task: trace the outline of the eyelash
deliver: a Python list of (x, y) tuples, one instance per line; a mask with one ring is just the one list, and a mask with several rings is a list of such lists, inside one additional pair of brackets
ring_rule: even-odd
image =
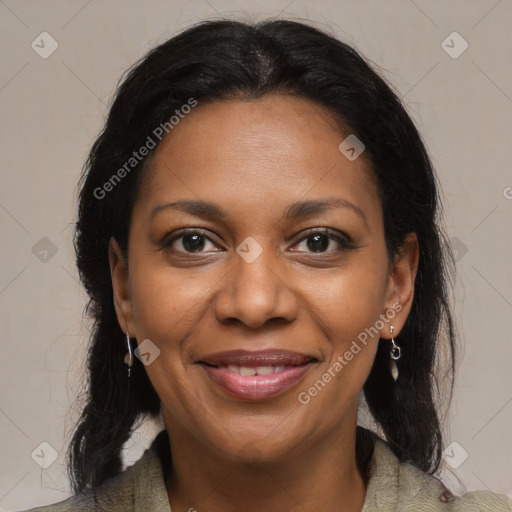
[[(356, 245), (348, 235), (340, 236), (334, 231), (328, 228), (309, 231), (293, 245), (296, 245), (306, 240), (310, 237), (317, 234), (322, 234), (335, 241), (341, 246), (337, 251), (352, 250), (357, 249)], [(215, 244), (215, 242), (208, 236), (206, 231), (199, 228), (187, 228), (174, 233), (173, 237), (169, 239), (169, 235), (166, 236), (161, 243), (161, 248), (164, 249), (170, 248), (175, 241), (187, 235), (196, 234), (200, 235)], [(174, 251), (183, 254), (200, 254), (204, 251), (186, 252), (188, 251)], [(307, 252), (310, 254), (327, 254), (333, 251), (329, 251)], [(304, 251), (294, 251), (299, 253)]]

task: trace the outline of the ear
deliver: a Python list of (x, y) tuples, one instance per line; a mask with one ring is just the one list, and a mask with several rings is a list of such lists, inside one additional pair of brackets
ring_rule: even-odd
[(133, 309), (129, 284), (128, 266), (123, 254), (116, 239), (111, 237), (109, 243), (108, 253), (110, 266), (113, 291), (113, 296), (118, 322), (123, 332), (128, 332), (131, 338), (136, 337), (136, 331), (133, 316)]
[(396, 255), (394, 261), (388, 280), (386, 291), (386, 311), (394, 310), (396, 314), (381, 331), (381, 337), (385, 339), (391, 339), (389, 331), (389, 325), (394, 325), (393, 337), (397, 336), (402, 329), (408, 316), (412, 306), (414, 295), (414, 285), (417, 272), (419, 256), (419, 246), (416, 234), (412, 232), (407, 234), (400, 249), (399, 254)]

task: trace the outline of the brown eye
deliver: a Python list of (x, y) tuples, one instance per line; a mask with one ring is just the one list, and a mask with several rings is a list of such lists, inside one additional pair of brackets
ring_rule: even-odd
[[(318, 252), (316, 253), (329, 252), (332, 250), (336, 251), (347, 250), (357, 248), (349, 236), (343, 237), (327, 229), (321, 231), (311, 232), (299, 241), (296, 245), (305, 244), (305, 248), (304, 252)], [(336, 242), (333, 249), (328, 249), (332, 241)]]
[[(169, 248), (178, 253), (198, 253), (216, 250), (214, 242), (202, 232), (197, 230), (192, 230), (188, 231), (181, 231), (180, 234), (176, 234), (171, 238), (162, 243), (162, 248)], [(212, 247), (208, 247), (208, 243), (210, 243)]]
[(326, 250), (330, 243), (330, 239), (327, 235), (321, 234), (315, 234), (307, 236), (307, 241), (307, 246), (311, 251), (316, 252), (322, 252)]
[(182, 236), (182, 245), (186, 251), (192, 252), (196, 251), (200, 251), (204, 248), (205, 244), (205, 237), (199, 234), (193, 234), (187, 235)]

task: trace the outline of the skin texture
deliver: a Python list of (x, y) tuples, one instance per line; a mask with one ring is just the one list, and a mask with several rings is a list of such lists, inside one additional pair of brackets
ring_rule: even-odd
[[(111, 239), (109, 255), (119, 324), (139, 343), (149, 338), (162, 352), (145, 370), (162, 402), (163, 418), (169, 434), (174, 467), (166, 484), (173, 511), (261, 511), (360, 511), (365, 499), (367, 483), (356, 467), (355, 440), (359, 395), (372, 366), (379, 341), (378, 336), (368, 339), (367, 345), (305, 406), (296, 397), (315, 383), (348, 350), (357, 336), (398, 303), (402, 308), (380, 331), (381, 338), (390, 339), (389, 324), (394, 325), (394, 337), (400, 333), (411, 307), (418, 256), (417, 236), (408, 234), (402, 257), (389, 262), (385, 247), (382, 209), (365, 154), (350, 162), (337, 148), (344, 137), (327, 109), (303, 98), (274, 94), (256, 100), (201, 103), (170, 132), (158, 148), (133, 210), (128, 249), (128, 266), (115, 240)], [(212, 382), (196, 361), (218, 351), (237, 349), (257, 350), (271, 348), (290, 349), (319, 359), (297, 385), (279, 396), (255, 402), (233, 398)], [(296, 201), (339, 197), (356, 205), (364, 214), (366, 221), (351, 208), (337, 207), (301, 219), (285, 220), (285, 207)], [(156, 206), (183, 199), (212, 201), (227, 213), (223, 219), (191, 215), (168, 207), (151, 216)], [(160, 242), (171, 233), (185, 227), (205, 229), (204, 246), (195, 252), (179, 237), (166, 247)], [(334, 239), (321, 238), (320, 247), (308, 245), (308, 234), (326, 227), (342, 237), (348, 235), (356, 247), (347, 250)], [(249, 264), (235, 250), (249, 236), (263, 249), (259, 257)]]

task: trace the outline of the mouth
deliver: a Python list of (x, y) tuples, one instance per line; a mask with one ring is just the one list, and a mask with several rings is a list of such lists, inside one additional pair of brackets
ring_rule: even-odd
[(243, 400), (262, 400), (280, 395), (300, 382), (313, 365), (319, 362), (316, 358), (300, 353), (282, 350), (248, 351), (239, 350), (219, 353), (208, 356), (197, 362), (203, 369), (208, 377), (225, 392), (231, 396)]

